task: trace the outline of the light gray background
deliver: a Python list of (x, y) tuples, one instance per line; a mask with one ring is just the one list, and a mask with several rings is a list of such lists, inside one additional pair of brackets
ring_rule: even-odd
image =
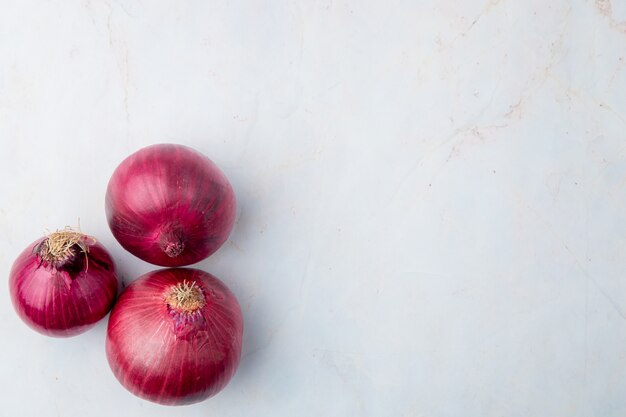
[(6, 289), (0, 293), (0, 415), (13, 416), (569, 416), (626, 416), (626, 71), (626, 1), (612, 0), (206, 1), (0, 1), (0, 8), (0, 270), (5, 278), (17, 254), (45, 231), (79, 223), (111, 250), (125, 283), (154, 268), (129, 255), (115, 242), (106, 225), (103, 204), (107, 180), (119, 161), (138, 148), (156, 142), (173, 141), (193, 146), (213, 159), (231, 179), (239, 201), (237, 224), (229, 242), (215, 255), (197, 266), (222, 277), (239, 298), (245, 318), (244, 352), (239, 371), (228, 387), (214, 399), (186, 408), (167, 408), (145, 402), (126, 392), (113, 377), (104, 358), (105, 320), (87, 334), (64, 340), (43, 337), (26, 328), (13, 312)]

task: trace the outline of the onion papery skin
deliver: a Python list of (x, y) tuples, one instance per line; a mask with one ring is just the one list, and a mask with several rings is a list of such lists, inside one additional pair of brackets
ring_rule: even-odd
[(76, 248), (75, 255), (64, 261), (62, 265), (44, 261), (36, 251), (47, 237), (43, 237), (34, 242), (21, 253), (15, 261), (11, 270), (9, 280), (9, 287), (12, 303), (19, 317), (33, 329), (45, 335), (57, 337), (68, 337), (82, 333), (92, 327), (109, 312), (115, 300), (118, 284), (114, 263), (106, 249), (100, 244), (91, 239), (85, 241), (85, 252)]
[[(129, 285), (122, 293), (111, 313), (107, 329), (106, 346), (107, 359), (114, 374), (123, 386), (138, 397), (164, 405), (184, 405), (202, 401), (214, 395), (225, 387), (235, 373), (239, 363), (241, 351), (243, 324), (240, 307), (234, 295), (221, 281), (209, 273), (190, 268), (161, 269), (144, 275)], [(170, 306), (166, 300), (172, 289), (182, 283), (192, 284), (202, 293), (206, 304), (191, 313), (181, 312)]]
[(109, 182), (106, 195), (106, 210), (108, 223), (114, 236), (125, 249), (145, 261), (162, 266), (172, 267), (189, 265), (201, 261), (216, 251), (227, 239), (233, 227), (236, 214), (236, 204), (234, 192), (227, 178), (209, 158), (186, 146), (171, 144), (158, 144), (141, 149), (128, 157), (116, 168)]

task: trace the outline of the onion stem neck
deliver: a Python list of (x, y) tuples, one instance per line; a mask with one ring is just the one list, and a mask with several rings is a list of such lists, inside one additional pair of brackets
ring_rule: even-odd
[(191, 313), (205, 306), (206, 302), (204, 295), (201, 289), (197, 286), (195, 281), (191, 283), (185, 280), (181, 283), (179, 283), (171, 289), (170, 293), (166, 296), (165, 301), (170, 307), (182, 312)]
[(166, 253), (169, 258), (174, 258), (178, 256), (184, 251), (185, 247), (184, 242), (179, 233), (174, 231), (170, 231), (161, 234), (160, 239), (160, 246), (162, 250)]

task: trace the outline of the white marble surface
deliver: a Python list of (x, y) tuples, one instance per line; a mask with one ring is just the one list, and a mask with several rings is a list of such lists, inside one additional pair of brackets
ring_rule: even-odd
[(85, 335), (62, 340), (43, 337), (24, 327), (12, 310), (6, 288), (0, 294), (0, 414), (8, 416), (517, 416), (625, 416), (626, 404), (626, 0), (185, 1), (0, 1), (0, 269), (6, 278), (14, 257), (44, 231), (81, 221), (83, 230), (98, 237), (113, 253), (126, 283), (153, 268), (120, 249), (106, 226), (103, 204), (106, 182), (117, 163), (134, 150), (153, 142), (174, 141), (196, 147), (217, 162), (233, 182), (239, 201), (239, 220), (230, 241), (214, 256), (198, 265), (222, 278), (239, 297), (245, 316), (244, 356), (237, 376), (218, 397), (183, 409), (158, 406), (133, 397), (116, 383), (104, 356), (105, 320)]

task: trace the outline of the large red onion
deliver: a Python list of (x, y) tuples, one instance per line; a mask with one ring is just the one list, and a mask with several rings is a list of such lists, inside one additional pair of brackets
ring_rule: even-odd
[(161, 266), (182, 266), (198, 262), (215, 252), (227, 239), (235, 221), (235, 195), (228, 180), (214, 163), (205, 156), (190, 148), (181, 145), (161, 144), (144, 148), (126, 158), (117, 168), (110, 179), (106, 196), (106, 211), (109, 224), (114, 236), (125, 249), (145, 261)]
[(112, 306), (117, 292), (117, 281), (114, 264), (106, 249), (89, 236), (70, 230), (64, 230), (40, 238), (22, 252), (14, 263), (10, 273), (9, 288), (13, 305), (21, 319), (34, 329), (43, 334), (60, 337), (72, 336), (81, 333), (91, 327), (108, 313)]
[(124, 387), (139, 397), (165, 405), (182, 405), (201, 401), (219, 392), (234, 375), (240, 360), (243, 327), (240, 307), (234, 295), (220, 280), (208, 273), (195, 269), (179, 268), (158, 270), (144, 275), (129, 285), (122, 293), (111, 313), (107, 329), (106, 350), (108, 360), (114, 374)]

